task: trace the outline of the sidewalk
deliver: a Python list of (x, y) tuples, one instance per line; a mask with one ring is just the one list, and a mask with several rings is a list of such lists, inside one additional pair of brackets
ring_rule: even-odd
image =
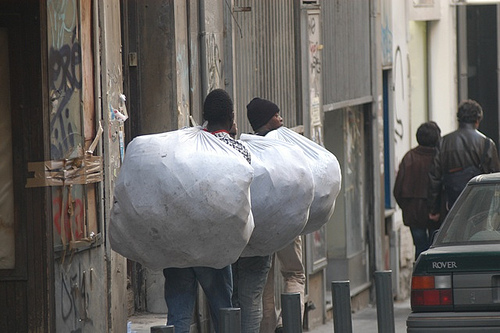
[[(370, 306), (352, 314), (352, 333), (378, 333), (377, 313), (376, 306)], [(410, 312), (410, 301), (409, 300), (394, 302), (394, 311), (395, 333), (406, 333), (406, 321), (407, 317)], [(311, 333), (333, 333), (333, 321), (331, 320), (325, 324), (308, 331)]]
[[(370, 306), (353, 314), (352, 315), (352, 325), (353, 329), (352, 333), (378, 333), (377, 314), (376, 307)], [(150, 333), (150, 327), (158, 325), (165, 325), (166, 318), (166, 314), (140, 314), (142, 315), (133, 316), (128, 319), (132, 322), (132, 332), (137, 333)], [(410, 304), (408, 299), (404, 301), (399, 301), (394, 303), (394, 310), (395, 332), (398, 333), (406, 333), (406, 319), (410, 311)], [(303, 333), (334, 333), (333, 326), (333, 321), (331, 319), (326, 323)]]

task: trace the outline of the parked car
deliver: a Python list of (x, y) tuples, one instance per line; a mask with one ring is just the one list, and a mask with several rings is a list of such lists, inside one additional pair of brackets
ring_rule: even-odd
[(415, 263), (412, 276), (411, 299), (412, 311), (407, 319), (407, 332), (500, 332), (500, 173), (477, 176), (470, 181), (448, 214), (429, 249), (421, 254)]

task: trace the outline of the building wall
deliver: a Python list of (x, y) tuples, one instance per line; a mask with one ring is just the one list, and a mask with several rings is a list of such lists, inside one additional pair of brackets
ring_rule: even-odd
[[(394, 60), (392, 69), (393, 73), (393, 127), (391, 131), (394, 146), (393, 173), (397, 172), (401, 160), (406, 152), (417, 145), (415, 134), (418, 127), (421, 123), (430, 120), (436, 121), (445, 135), (456, 128), (455, 114), (457, 94), (456, 59), (456, 52), (455, 7), (445, 0), (435, 1), (433, 8), (418, 6), (418, 2), (410, 1), (392, 1), (393, 35), (393, 50)], [(399, 233), (399, 275), (397, 279), (399, 286), (398, 298), (405, 298), (409, 296), (411, 272), (414, 259), (414, 246), (409, 228), (404, 226), (400, 208), (394, 203), (395, 212), (392, 216), (393, 227), (394, 231)]]
[[(124, 153), (124, 131), (123, 124), (111, 114), (111, 109), (119, 108), (120, 102), (120, 96), (123, 92), (123, 82), (121, 44), (120, 7), (120, 0), (97, 0), (98, 15), (99, 27), (95, 26), (95, 31), (100, 33), (100, 38), (99, 48), (95, 48), (93, 52), (101, 51), (100, 67), (98, 84), (102, 108), (101, 115), (104, 130), (103, 143), (104, 166), (105, 178), (103, 194), (104, 200), (104, 230), (107, 230), (107, 224), (110, 214), (114, 184), (118, 175)], [(106, 246), (105, 260), (107, 271), (106, 285), (107, 289), (106, 302), (107, 312), (108, 332), (125, 332), (127, 321), (127, 291), (126, 259), (112, 251), (110, 247)]]
[(458, 106), (457, 47), (456, 6), (450, 4), (449, 1), (439, 0), (440, 10), (440, 19), (430, 21), (428, 26), (429, 42), (429, 83), (430, 87), (429, 100), (429, 119), (437, 122), (441, 129), (443, 135), (455, 130), (457, 126), (456, 111)]
[[(371, 54), (380, 51), (372, 48), (370, 30), (370, 2), (341, 1), (339, 2), (323, 2), (322, 7), (322, 27), (323, 45), (322, 56), (323, 101), (323, 109), (325, 113), (325, 147), (339, 158), (342, 172), (342, 186), (333, 216), (327, 224), (327, 242), (328, 265), (326, 269), (327, 289), (333, 280), (350, 280), (353, 295), (369, 287), (369, 267), (367, 239), (368, 229), (374, 222), (369, 216), (369, 188), (365, 186), (372, 178), (367, 176), (368, 168), (371, 158), (365, 156), (365, 133), (364, 110), (374, 99), (372, 88)], [(370, 123), (372, 118), (367, 116)]]
[[(297, 37), (296, 32), (300, 25), (296, 18), (298, 14), (297, 9), (291, 0), (270, 1), (258, 1), (236, 0), (234, 4), (235, 8), (240, 8), (233, 13), (235, 21), (231, 21), (232, 31), (233, 55), (231, 61), (234, 72), (231, 78), (233, 87), (237, 122), (240, 133), (251, 133), (252, 130), (246, 116), (246, 105), (255, 97), (265, 98), (279, 105), (285, 126), (291, 128), (304, 123), (299, 115), (300, 110), (299, 103), (301, 93), (298, 89), (300, 78), (297, 71), (299, 60), (296, 53), (297, 43)], [(243, 8), (251, 8), (251, 10), (243, 10)]]
[[(392, 112), (393, 124), (389, 135), (390, 139), (388, 143), (394, 145), (394, 155), (391, 162), (392, 172), (392, 177), (395, 178), (400, 162), (404, 155), (414, 144), (414, 131), (412, 125), (412, 120), (419, 122), (426, 117), (427, 109), (426, 97), (427, 93), (425, 77), (426, 72), (425, 65), (426, 55), (425, 48), (426, 36), (422, 29), (412, 33), (412, 27), (407, 8), (410, 4), (406, 1), (392, 1), (393, 65), (392, 69), (393, 77), (393, 84), (392, 103), (394, 107)], [(414, 256), (414, 249), (410, 229), (403, 224), (401, 210), (393, 199), (391, 207), (395, 209), (392, 218), (392, 224), (393, 232), (399, 236), (398, 261), (393, 269), (398, 271), (398, 275), (393, 275), (393, 279), (396, 279), (398, 293), (396, 296), (400, 299), (406, 298), (409, 294), (411, 269)], [(418, 73), (414, 73), (412, 68), (419, 69)], [(425, 30), (425, 22), (419, 26)], [(416, 50), (416, 54), (412, 54), (412, 50)]]
[[(47, 47), (48, 89), (46, 99), (49, 103), (50, 159), (55, 162), (64, 160), (68, 164), (89, 155), (98, 158), (99, 163), (98, 178), (67, 179), (61, 184), (46, 183), (50, 188), (53, 238), (54, 266), (55, 329), (62, 332), (83, 331), (90, 332), (125, 331), (127, 319), (126, 302), (126, 259), (113, 253), (107, 245), (106, 236), (107, 219), (111, 207), (113, 186), (123, 157), (124, 137), (123, 123), (115, 115), (116, 110), (126, 113), (122, 108), (123, 102), (121, 98), (123, 82), (121, 56), (120, 1), (87, 0), (78, 2), (55, 1), (47, 1)], [(91, 165), (86, 161), (73, 167), (87, 167)]]
[(410, 146), (415, 148), (418, 144), (415, 135), (417, 128), (428, 119), (428, 95), (427, 66), (428, 62), (427, 41), (427, 21), (410, 21), (408, 23), (408, 32), (409, 38), (408, 43), (409, 51), (410, 92), (409, 129), (408, 134), (410, 141)]

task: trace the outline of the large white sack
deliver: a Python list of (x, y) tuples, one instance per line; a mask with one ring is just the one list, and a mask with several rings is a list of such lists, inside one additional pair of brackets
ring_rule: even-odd
[(313, 232), (321, 228), (329, 220), (333, 213), (335, 206), (335, 202), (341, 186), (341, 172), (339, 163), (335, 155), (311, 140), (283, 126), (268, 133), (266, 137), (282, 140), (296, 145), (301, 148), (308, 159), (314, 179), (315, 188), (314, 193), (314, 197), (309, 214), (309, 220), (301, 233), (305, 234)]
[(237, 151), (211, 134), (195, 127), (159, 134), (136, 137), (129, 145), (116, 183), (109, 230), (110, 243), (113, 250), (154, 270), (170, 267), (185, 267), (202, 266), (221, 268), (236, 261), (249, 240), (254, 227), (250, 201), (250, 187), (253, 177), (253, 169), (244, 157)]
[(271, 254), (283, 248), (293, 241), (302, 231), (308, 219), (310, 207), (313, 199), (314, 185), (312, 173), (306, 157), (300, 148), (286, 142), (255, 135), (242, 134), (240, 139), (246, 145), (252, 156), (252, 165), (254, 169), (254, 179), (251, 185), (251, 201), (255, 227), (249, 242), (243, 251), (242, 256), (262, 256)]

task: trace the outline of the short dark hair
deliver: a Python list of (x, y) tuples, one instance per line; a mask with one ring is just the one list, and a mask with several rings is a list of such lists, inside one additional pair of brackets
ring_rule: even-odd
[(422, 146), (433, 147), (437, 146), (441, 137), (441, 131), (438, 125), (434, 121), (430, 121), (420, 125), (418, 129), (416, 134), (417, 142)]
[(474, 123), (477, 121), (481, 121), (483, 117), (483, 112), (482, 108), (478, 102), (468, 99), (470, 100), (465, 100), (460, 103), (458, 109), (457, 116), (459, 123)]
[(210, 122), (224, 122), (229, 120), (232, 121), (233, 119), (233, 111), (234, 111), (232, 99), (226, 91), (222, 89), (215, 89), (209, 93), (205, 99), (203, 106), (203, 118)]

